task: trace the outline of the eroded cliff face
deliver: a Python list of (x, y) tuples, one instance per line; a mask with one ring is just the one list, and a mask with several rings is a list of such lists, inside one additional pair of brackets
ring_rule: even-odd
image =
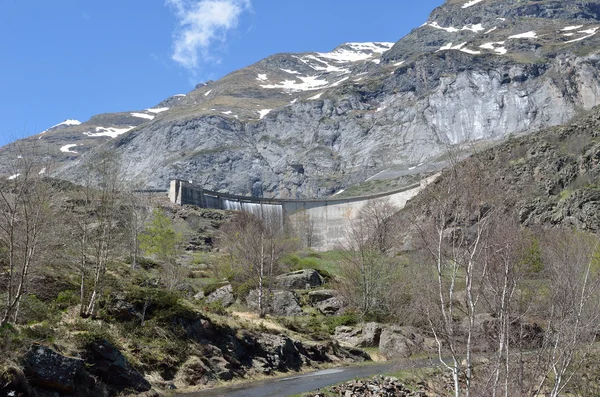
[(83, 180), (82, 162), (94, 159), (100, 149), (118, 153), (125, 178), (149, 187), (166, 187), (169, 179), (178, 178), (196, 181), (212, 189), (234, 193), (294, 198), (323, 197), (378, 175), (392, 175), (442, 161), (449, 146), (501, 140), (511, 134), (529, 133), (544, 127), (564, 124), (580, 113), (600, 103), (599, 57), (597, 53), (600, 1), (577, 2), (553, 1), (519, 2), (510, 0), (451, 1), (433, 11), (428, 21), (397, 43), (352, 43), (341, 46), (331, 53), (283, 54), (273, 56), (214, 82), (200, 86), (155, 118), (66, 162), (56, 175), (74, 181)]

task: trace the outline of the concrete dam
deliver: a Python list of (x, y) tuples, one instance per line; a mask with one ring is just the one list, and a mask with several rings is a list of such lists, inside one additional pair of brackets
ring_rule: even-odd
[(401, 208), (405, 206), (408, 200), (415, 196), (429, 183), (435, 179), (436, 175), (418, 183), (395, 191), (365, 196), (332, 199), (301, 200), (266, 198), (258, 198), (221, 193), (205, 189), (196, 184), (180, 180), (174, 180), (170, 182), (169, 199), (174, 203), (180, 205), (193, 205), (203, 208), (226, 210), (246, 211), (259, 216), (277, 215), (293, 225), (300, 225), (304, 228), (309, 227), (311, 236), (310, 247), (316, 250), (323, 251), (334, 249), (345, 242), (351, 221), (356, 218), (360, 209), (371, 201), (380, 198), (388, 198), (391, 203)]

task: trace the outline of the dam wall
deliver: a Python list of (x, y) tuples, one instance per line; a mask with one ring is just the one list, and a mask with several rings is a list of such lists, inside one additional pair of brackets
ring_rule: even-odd
[(404, 208), (405, 204), (437, 176), (420, 181), (422, 182), (395, 191), (365, 196), (316, 200), (299, 200), (264, 198), (257, 198), (227, 194), (207, 190), (196, 184), (179, 180), (172, 180), (169, 191), (169, 198), (173, 203), (181, 205), (194, 205), (204, 208), (245, 211), (259, 216), (272, 215), (280, 216), (293, 227), (297, 230), (301, 238), (308, 240), (310, 248), (320, 251), (332, 250), (341, 245), (346, 241), (351, 221), (356, 218), (361, 208), (373, 200), (380, 198), (387, 198), (393, 204), (400, 208)]

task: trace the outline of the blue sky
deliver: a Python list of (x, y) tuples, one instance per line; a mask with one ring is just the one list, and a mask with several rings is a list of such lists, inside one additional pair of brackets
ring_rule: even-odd
[(344, 42), (385, 41), (394, 42), (425, 21), (433, 8), (442, 4), (444, 0), (300, 0), (112, 0), (92, 1), (70, 0), (3, 0), (0, 18), (0, 145), (25, 136), (35, 134), (66, 119), (86, 120), (95, 114), (109, 112), (135, 110), (151, 107), (169, 96), (190, 91), (196, 83), (210, 79), (216, 80), (228, 73), (279, 52), (328, 51)]

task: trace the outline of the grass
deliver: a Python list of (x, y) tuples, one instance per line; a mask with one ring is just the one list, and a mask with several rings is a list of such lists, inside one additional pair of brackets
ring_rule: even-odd
[(330, 277), (334, 278), (340, 276), (340, 264), (343, 259), (343, 252), (338, 250), (324, 252), (304, 251), (288, 255), (284, 260), (284, 264), (290, 267), (290, 270), (314, 269), (320, 272), (326, 279)]

